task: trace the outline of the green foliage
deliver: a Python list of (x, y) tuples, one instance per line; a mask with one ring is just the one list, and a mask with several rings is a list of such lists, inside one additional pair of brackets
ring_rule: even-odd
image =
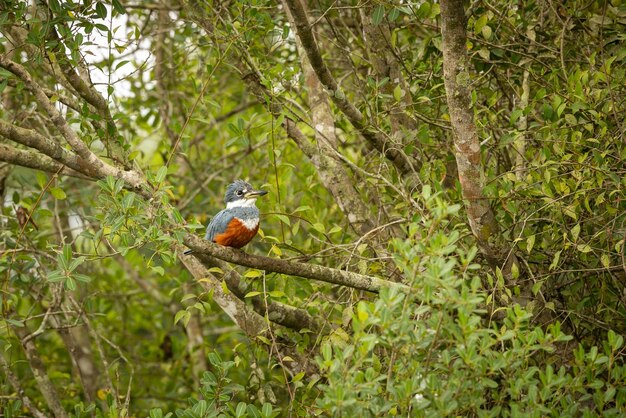
[(449, 217), (458, 211), (458, 207), (451, 207), (437, 197), (431, 197), (424, 203), (432, 217), (423, 218), (413, 225), (414, 239), (394, 242), (395, 253), (405, 273), (412, 278), (412, 292), (409, 297), (391, 290), (384, 290), (376, 300), (359, 302), (351, 313), (352, 334), (349, 341), (341, 345), (322, 344), (317, 362), (328, 381), (320, 385), (324, 395), (318, 399), (317, 406), (335, 416), (521, 416), (620, 415), (626, 407), (626, 368), (618, 359), (624, 341), (610, 330), (602, 349), (577, 347), (572, 367), (552, 365), (563, 353), (572, 337), (563, 332), (558, 321), (545, 330), (530, 323), (533, 314), (517, 305), (499, 310), (504, 320), (494, 322), (485, 308), (486, 294), (477, 275), (479, 266), (474, 263), (475, 248), (465, 246)]
[[(215, 372), (204, 372), (201, 382), (200, 394), (203, 399), (189, 398), (190, 407), (176, 410), (176, 416), (183, 418), (236, 417), (273, 418), (280, 415), (280, 409), (274, 408), (270, 403), (265, 403), (259, 408), (253, 403), (240, 402), (236, 403), (233, 399), (244, 390), (243, 385), (233, 384), (228, 375), (229, 369), (236, 365), (234, 361), (222, 361), (217, 353), (212, 352), (208, 356), (210, 363)], [(160, 408), (150, 410), (150, 418), (171, 418), (172, 413), (163, 414)]]
[[(330, 94), (351, 102), (363, 115), (363, 123), (414, 160), (422, 184), (410, 184), (363, 136), (334, 105), (328, 110), (338, 142), (332, 158), (351, 180), (334, 195), (320, 174), (327, 163), (316, 154), (311, 158), (284, 131), (285, 122), (294, 120), (315, 152), (322, 148), (310, 102), (312, 87), (305, 74), (295, 32), (283, 6), (265, 0), (200, 3), (206, 27), (193, 18), (187, 2), (60, 1), (32, 2), (7, 0), (0, 5), (0, 53), (23, 66), (82, 141), (104, 163), (145, 176), (146, 189), (136, 190), (117, 177), (73, 178), (69, 170), (47, 172), (0, 164), (0, 307), (0, 352), (34, 406), (51, 415), (31, 365), (40, 363), (70, 417), (149, 416), (153, 418), (225, 416), (232, 417), (317, 416), (621, 416), (626, 408), (624, 239), (626, 235), (625, 172), (626, 57), (624, 1), (548, 3), (471, 2), (467, 24), (469, 65), (462, 77), (469, 87), (483, 154), (485, 192), (501, 228), (495, 235), (519, 260), (510, 286), (501, 269), (492, 272), (471, 237), (454, 163), (450, 118), (443, 81), (440, 1), (307, 4), (321, 53), (340, 87)], [(195, 279), (178, 259), (184, 234), (198, 232), (223, 205), (223, 188), (238, 177), (271, 192), (261, 203), (262, 220), (260, 234), (244, 251), (393, 279), (387, 260), (412, 290), (409, 295), (389, 290), (373, 295), (301, 278), (233, 266), (241, 281), (242, 303), (265, 319), (267, 332), (251, 340), (213, 300), (214, 292), (203, 286), (209, 278)], [(1, 122), (37, 133), (57, 146), (51, 158), (73, 149), (30, 92), (30, 86), (10, 71), (0, 67)], [(320, 323), (322, 332), (276, 326), (276, 314), (264, 310), (270, 303), (307, 314)], [(378, 229), (363, 233), (337, 203), (352, 187)], [(3, 371), (0, 375), (0, 414), (11, 418), (30, 414)], [(383, 50), (375, 50), (363, 26), (370, 22), (383, 39)], [(29, 144), (16, 144), (3, 127), (0, 143), (41, 155)], [(97, 372), (90, 387), (75, 366), (83, 361)], [(72, 88), (63, 67), (95, 84)], [(40, 359), (29, 359), (20, 341), (31, 341)], [(20, 222), (16, 211), (26, 209), (38, 227)], [(215, 267), (207, 271), (219, 277), (232, 272)], [(310, 359), (311, 369), (293, 367)], [(93, 169), (82, 157), (77, 165)]]

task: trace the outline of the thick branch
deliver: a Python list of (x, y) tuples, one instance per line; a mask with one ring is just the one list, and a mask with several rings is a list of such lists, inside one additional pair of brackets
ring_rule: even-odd
[[(207, 269), (203, 266), (197, 257), (184, 256), (181, 254), (180, 259), (188, 270), (201, 285), (207, 290), (211, 291), (213, 299), (224, 311), (244, 332), (253, 341), (258, 335), (267, 335), (269, 323), (261, 316), (247, 307), (245, 303), (240, 300), (231, 292), (225, 291), (220, 281), (208, 273)], [(276, 354), (280, 359), (286, 355), (297, 361), (291, 362), (286, 365), (293, 374), (303, 371), (313, 374), (318, 372), (315, 365), (289, 345), (275, 346)], [(189, 235), (190, 241), (197, 242), (202, 242), (199, 238)]]
[[(56, 173), (60, 172), (64, 165), (57, 162), (45, 155), (34, 152), (27, 151), (0, 144), (0, 161), (20, 166), (44, 171), (52, 173)], [(84, 175), (69, 168), (65, 167), (62, 175), (66, 175), (88, 180), (92, 180), (92, 179)]]
[(26, 69), (22, 66), (0, 55), (0, 66), (13, 73), (25, 83), (25, 88), (34, 95), (37, 101), (50, 117), (52, 122), (72, 148), (91, 168), (96, 176), (100, 178), (108, 176), (120, 177), (134, 188), (139, 189), (143, 183), (143, 179), (140, 173), (133, 171), (126, 171), (118, 169), (106, 163), (93, 153), (77, 134), (70, 126), (63, 116), (50, 101), (44, 91), (32, 78)]
[[(111, 115), (107, 100), (97, 91), (89, 79), (89, 71), (82, 61), (78, 61), (75, 66), (71, 63), (66, 54), (65, 50), (67, 47), (59, 36), (55, 28), (51, 26), (48, 32), (48, 36), (51, 40), (56, 41), (56, 47), (54, 48), (59, 66), (64, 76), (81, 98), (94, 107), (99, 115), (105, 120), (107, 127), (105, 130), (106, 136), (105, 141), (109, 150), (113, 152), (115, 157), (121, 161), (126, 169), (130, 169), (130, 164), (125, 153), (117, 140), (119, 136), (115, 122)], [(71, 30), (61, 20), (57, 20), (57, 26), (65, 26), (65, 30), (69, 32)]]
[(409, 88), (402, 74), (398, 58), (394, 55), (389, 27), (383, 23), (374, 24), (372, 18), (375, 8), (375, 3), (370, 3), (370, 5), (359, 9), (363, 30), (364, 44), (373, 68), (376, 72), (379, 80), (386, 79), (390, 80), (382, 86), (382, 90), (390, 97), (394, 97), (393, 91), (396, 86), (400, 86), (405, 93), (402, 99), (388, 108), (392, 134), (400, 137), (404, 131), (413, 131), (417, 129), (417, 123), (405, 112), (405, 108), (409, 108), (413, 105)]
[(91, 174), (87, 169), (83, 160), (53, 141), (33, 130), (22, 128), (4, 121), (0, 119), (0, 135), (25, 146), (36, 149), (52, 159), (86, 175), (90, 176)]
[(251, 310), (231, 292), (226, 292), (217, 280), (212, 280), (207, 274), (206, 268), (195, 257), (181, 257), (180, 259), (191, 274), (208, 290), (212, 291), (212, 295), (213, 299), (232, 320), (236, 324), (242, 329), (247, 336), (253, 339), (258, 335), (262, 335), (266, 332), (267, 325), (262, 317)]
[(261, 270), (306, 278), (377, 293), (384, 288), (394, 288), (406, 293), (410, 291), (409, 286), (374, 277), (312, 264), (284, 260), (248, 254), (242, 251), (220, 246), (201, 239), (195, 235), (187, 234), (183, 243), (196, 252), (212, 256), (219, 259), (240, 265)]
[[(297, 308), (270, 300), (266, 300), (260, 295), (249, 298), (256, 312), (267, 317), (272, 322), (294, 330), (299, 331), (305, 328), (320, 334), (322, 329), (322, 325), (304, 309)], [(240, 275), (225, 262), (221, 260), (201, 254), (196, 254), (205, 264), (212, 267), (219, 267), (224, 273), (223, 279), (226, 283), (228, 287), (240, 300), (244, 300), (248, 291), (247, 284), (241, 279)], [(203, 277), (210, 277), (212, 274), (205, 270)]]
[(285, 0), (294, 20), (296, 32), (314, 70), (320, 81), (330, 93), (331, 99), (343, 114), (347, 117), (350, 122), (363, 136), (370, 143), (396, 166), (400, 172), (411, 177), (415, 176), (415, 169), (409, 159), (401, 149), (397, 149), (395, 144), (390, 142), (368, 122), (362, 113), (348, 100), (329, 70), (323, 59), (309, 23), (306, 9), (301, 0)]
[[(357, 233), (363, 235), (375, 227), (370, 210), (360, 197), (348, 173), (337, 159), (332, 155), (336, 152), (338, 142), (335, 131), (335, 125), (327, 93), (323, 89), (317, 75), (313, 70), (306, 54), (303, 50), (301, 43), (297, 41), (297, 50), (301, 60), (301, 65), (307, 89), (310, 112), (312, 124), (315, 128), (315, 137), (317, 146), (303, 146), (307, 141), (291, 121), (286, 119), (285, 124), (286, 130), (315, 166), (321, 179), (325, 186), (332, 194), (343, 213), (345, 213), (351, 225)], [(290, 23), (293, 25), (293, 17), (286, 7)]]

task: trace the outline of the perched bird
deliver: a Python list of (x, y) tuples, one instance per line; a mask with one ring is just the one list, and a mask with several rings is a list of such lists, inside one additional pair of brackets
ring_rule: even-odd
[[(256, 234), (259, 228), (259, 216), (260, 212), (256, 206), (256, 199), (268, 193), (267, 191), (259, 190), (254, 190), (250, 184), (242, 180), (237, 180), (228, 186), (225, 195), (226, 208), (216, 214), (207, 227), (205, 239), (227, 247), (240, 248), (249, 243)], [(192, 251), (189, 250), (184, 253), (188, 254)]]

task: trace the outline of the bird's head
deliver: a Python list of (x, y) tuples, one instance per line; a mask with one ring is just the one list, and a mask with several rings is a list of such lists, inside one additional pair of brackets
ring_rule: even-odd
[(257, 198), (268, 193), (267, 191), (261, 190), (254, 190), (250, 184), (242, 180), (237, 180), (228, 186), (225, 195), (225, 201), (227, 208), (240, 207), (247, 207), (254, 206)]

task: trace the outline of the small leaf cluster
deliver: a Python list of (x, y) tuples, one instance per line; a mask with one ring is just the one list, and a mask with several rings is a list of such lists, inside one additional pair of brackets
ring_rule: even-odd
[(81, 256), (74, 258), (71, 245), (65, 244), (61, 253), (57, 257), (58, 268), (48, 273), (47, 278), (48, 282), (63, 282), (66, 288), (71, 291), (76, 290), (76, 282), (90, 283), (91, 277), (84, 274), (77, 273), (76, 270), (79, 266), (85, 262), (86, 258), (85, 256)]
[[(274, 407), (269, 403), (264, 403), (261, 408), (252, 403), (240, 402), (235, 402), (235, 398), (244, 391), (244, 387), (233, 382), (228, 376), (229, 370), (235, 366), (235, 361), (223, 361), (216, 352), (212, 352), (207, 355), (212, 369), (203, 373), (200, 391), (201, 399), (189, 398), (190, 407), (183, 409), (177, 409), (175, 413), (177, 417), (186, 418), (232, 417), (237, 418), (245, 417), (258, 418), (273, 418), (280, 415), (280, 409)], [(150, 418), (169, 418), (173, 416), (171, 412), (164, 415), (160, 407), (150, 410)]]

